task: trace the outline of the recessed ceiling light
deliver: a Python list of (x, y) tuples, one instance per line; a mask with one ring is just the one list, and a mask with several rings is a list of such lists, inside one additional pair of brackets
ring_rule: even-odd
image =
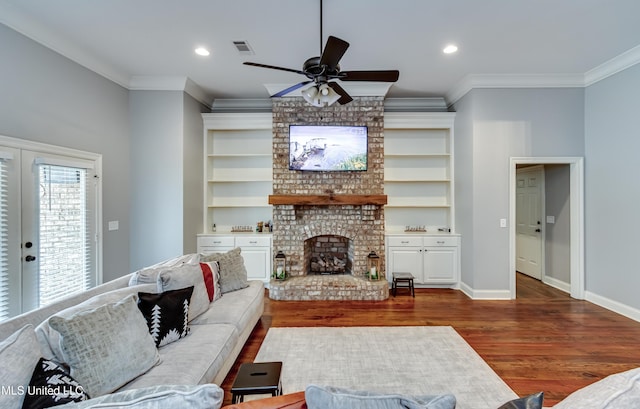
[(195, 53), (201, 56), (209, 56), (210, 54), (210, 53), (206, 48), (202, 47), (199, 47), (195, 49)]
[(447, 45), (443, 50), (443, 51), (445, 54), (449, 54), (457, 52), (458, 48), (457, 46), (453, 45)]

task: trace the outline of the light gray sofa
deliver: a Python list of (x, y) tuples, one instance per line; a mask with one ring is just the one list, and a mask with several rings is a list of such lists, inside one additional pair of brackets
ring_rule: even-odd
[[(208, 304), (205, 311), (196, 317), (190, 317), (189, 334), (183, 338), (158, 348), (159, 359), (149, 370), (119, 388), (115, 392), (130, 391), (162, 385), (178, 385), (221, 384), (228, 373), (264, 310), (264, 284), (260, 281), (247, 281), (245, 288), (223, 293), (221, 297)], [(142, 277), (136, 276), (140, 285), (132, 278), (137, 273), (132, 273), (79, 294), (67, 298), (48, 306), (37, 309), (0, 323), (0, 344), (8, 338), (29, 324), (34, 328), (41, 355), (45, 358), (55, 360), (57, 355), (53, 350), (58, 341), (49, 333), (53, 331), (45, 326), (49, 317), (70, 311), (77, 315), (79, 310), (96, 307), (104, 303), (114, 303), (130, 294), (141, 292), (153, 293), (156, 285), (151, 283), (157, 276)], [(196, 260), (201, 260), (200, 256), (196, 254)]]

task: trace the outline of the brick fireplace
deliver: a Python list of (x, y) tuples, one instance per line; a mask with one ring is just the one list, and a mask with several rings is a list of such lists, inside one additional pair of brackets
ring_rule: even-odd
[[(320, 109), (309, 105), (300, 98), (282, 98), (273, 100), (273, 195), (269, 198), (273, 208), (273, 247), (275, 252), (283, 251), (287, 257), (291, 279), (284, 282), (271, 281), (269, 297), (279, 299), (386, 299), (388, 295), (388, 285), (386, 280), (368, 282), (365, 278), (368, 253), (373, 250), (380, 256), (381, 266), (384, 266), (384, 205), (387, 199), (384, 195), (383, 124), (383, 97), (356, 97), (352, 102), (344, 106), (338, 104)], [(366, 125), (368, 129), (368, 171), (340, 172), (308, 172), (288, 170), (289, 142), (288, 133), (290, 124), (331, 125)], [(321, 257), (311, 254), (312, 242), (314, 248), (326, 249), (320, 252), (338, 265), (343, 258), (345, 267), (339, 276), (335, 274), (313, 274), (324, 271), (312, 271), (311, 259)]]

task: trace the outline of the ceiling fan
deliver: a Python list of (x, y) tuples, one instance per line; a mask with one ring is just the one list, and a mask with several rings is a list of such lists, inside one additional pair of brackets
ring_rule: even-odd
[(342, 105), (349, 103), (354, 99), (334, 80), (347, 81), (396, 82), (399, 77), (399, 70), (391, 70), (347, 71), (341, 71), (339, 63), (349, 46), (348, 42), (333, 36), (328, 37), (324, 50), (322, 48), (322, 0), (320, 0), (320, 56), (307, 59), (300, 70), (251, 62), (243, 62), (246, 65), (291, 72), (306, 76), (308, 79), (278, 92), (270, 97), (281, 97), (310, 83), (314, 83), (314, 85), (302, 91), (302, 95), (305, 100), (315, 106), (328, 106), (336, 102)]

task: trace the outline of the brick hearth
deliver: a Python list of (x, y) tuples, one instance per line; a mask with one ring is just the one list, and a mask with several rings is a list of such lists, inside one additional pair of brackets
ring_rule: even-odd
[(310, 275), (294, 277), (284, 281), (273, 280), (270, 282), (269, 297), (275, 300), (299, 300), (303, 301), (312, 300), (368, 300), (375, 301), (384, 300), (389, 297), (389, 290), (387, 280), (372, 281), (368, 281), (362, 278), (349, 275)]

